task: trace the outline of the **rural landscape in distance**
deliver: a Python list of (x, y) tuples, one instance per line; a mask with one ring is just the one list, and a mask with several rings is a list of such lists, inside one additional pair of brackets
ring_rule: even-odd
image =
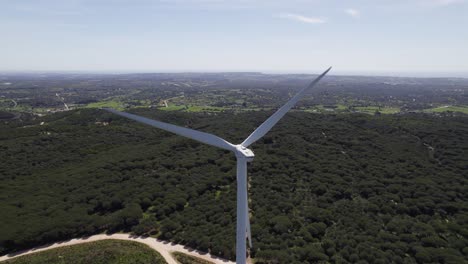
[(0, 1), (0, 147), (0, 264), (394, 264), (468, 264), (468, 51), (467, 47), (468, 0), (396, 0), (392, 1), (284, 0), (32, 0)]

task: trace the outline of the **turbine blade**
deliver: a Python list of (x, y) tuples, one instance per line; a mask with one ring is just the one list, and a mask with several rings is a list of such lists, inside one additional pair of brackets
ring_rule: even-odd
[(234, 145), (223, 139), (214, 135), (207, 133), (174, 125), (154, 120), (140, 116), (124, 112), (122, 112), (109, 108), (103, 108), (107, 111), (136, 121), (142, 123), (158, 128), (189, 138), (200, 142), (220, 148), (232, 151), (236, 149)]
[(330, 71), (332, 67), (330, 67), (323, 73), (319, 76), (311, 83), (300, 91), (291, 99), (271, 116), (263, 123), (246, 139), (241, 144), (242, 146), (247, 147), (262, 137), (282, 118), (300, 99), (307, 90), (313, 87)]

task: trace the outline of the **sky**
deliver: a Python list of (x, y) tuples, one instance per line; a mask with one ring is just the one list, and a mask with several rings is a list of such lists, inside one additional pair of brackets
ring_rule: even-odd
[(468, 77), (468, 0), (248, 0), (0, 0), (0, 71), (98, 71), (121, 72), (188, 72), (253, 71), (287, 73), (308, 73), (322, 71), (332, 65), (336, 73), (415, 75), (419, 74), (456, 76), (461, 75)]

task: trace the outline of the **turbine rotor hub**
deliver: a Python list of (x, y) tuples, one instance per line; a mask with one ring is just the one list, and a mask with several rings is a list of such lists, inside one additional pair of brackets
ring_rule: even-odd
[(253, 160), (254, 156), (255, 156), (252, 150), (249, 149), (241, 145), (236, 145), (236, 156), (239, 158), (245, 158), (249, 161)]

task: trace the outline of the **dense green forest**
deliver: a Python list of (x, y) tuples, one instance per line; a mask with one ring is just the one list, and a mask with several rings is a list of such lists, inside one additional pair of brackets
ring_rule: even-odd
[(6, 264), (91, 264), (167, 264), (163, 257), (157, 252), (146, 245), (137, 242), (117, 240), (103, 240), (101, 241), (91, 242), (83, 244), (51, 249), (46, 251), (18, 257), (1, 263)]
[[(257, 156), (249, 168), (253, 247), (250, 254), (259, 263), (312, 263), (317, 262), (350, 263), (468, 263), (468, 117), (442, 117), (420, 114), (374, 116), (353, 114), (318, 114), (291, 112), (261, 140), (251, 146)], [(126, 231), (156, 236), (231, 259), (235, 259), (235, 204), (236, 198), (235, 159), (233, 154), (186, 139), (95, 109), (82, 109), (36, 118), (24, 116), (16, 120), (1, 122), (0, 130), (0, 254), (59, 240), (102, 232)], [(132, 112), (160, 120), (213, 133), (235, 143), (241, 142), (253, 129), (269, 116), (271, 112), (225, 113), (214, 114), (171, 112), (139, 109)]]

